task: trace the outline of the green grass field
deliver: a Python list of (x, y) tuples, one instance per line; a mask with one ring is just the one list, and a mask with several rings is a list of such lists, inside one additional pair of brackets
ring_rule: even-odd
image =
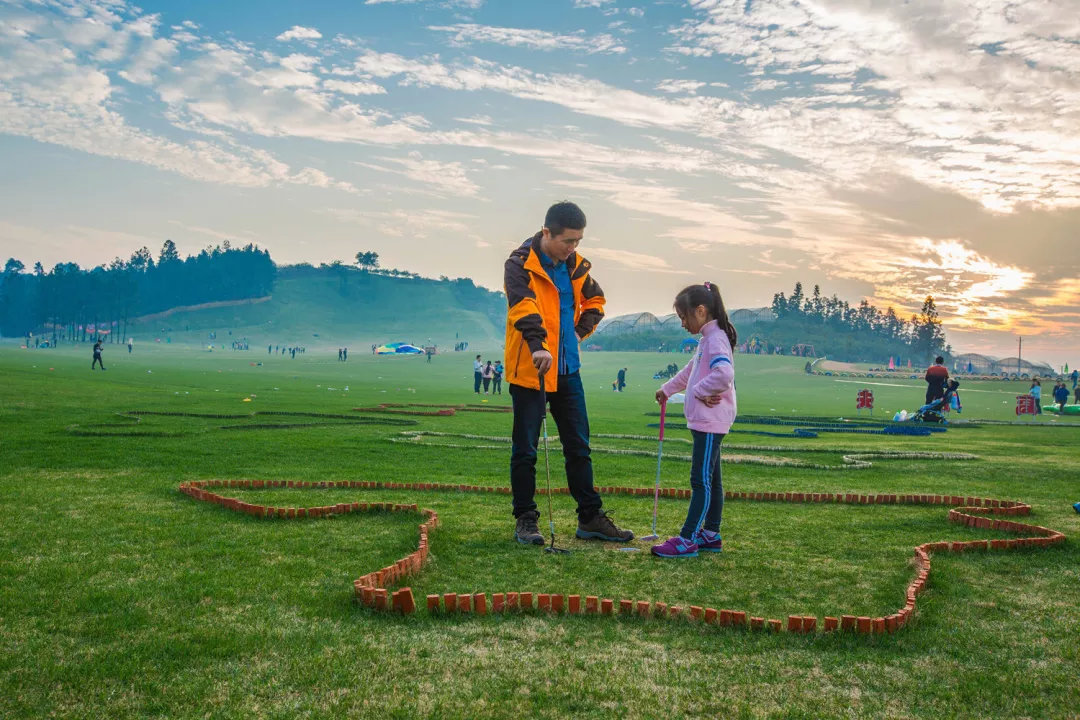
[[(399, 617), (377, 614), (354, 603), (352, 580), (415, 549), (417, 515), (367, 513), (322, 520), (258, 520), (194, 501), (176, 491), (182, 481), (212, 479), (370, 480), (506, 486), (509, 450), (486, 450), (389, 442), (409, 429), (507, 437), (510, 415), (477, 413), (415, 418), (417, 425), (358, 425), (341, 418), (258, 416), (249, 420), (120, 414), (132, 410), (221, 414), (282, 411), (353, 415), (352, 408), (380, 403), (470, 403), (472, 352), (424, 358), (375, 358), (356, 353), (343, 365), (329, 352), (287, 357), (149, 345), (105, 354), (108, 372), (90, 371), (90, 352), (0, 350), (0, 717), (674, 717), (1076, 717), (1080, 712), (1080, 553), (1076, 546), (1080, 425), (1062, 419), (1047, 426), (959, 425), (930, 437), (830, 434), (811, 439), (759, 436), (746, 431), (789, 432), (786, 426), (738, 425), (725, 442), (728, 454), (826, 464), (831, 470), (732, 463), (723, 467), (726, 490), (953, 494), (1024, 500), (1034, 506), (1030, 521), (1068, 534), (1063, 546), (1006, 552), (939, 553), (912, 623), (894, 635), (760, 633), (657, 620), (526, 615)], [(556, 530), (571, 556), (550, 556), (514, 543), (508, 496), (464, 493), (337, 489), (228, 491), (258, 503), (299, 506), (361, 500), (415, 502), (440, 514), (427, 567), (410, 582), (415, 594), (509, 590), (576, 593), (741, 609), (766, 617), (887, 614), (903, 604), (914, 545), (934, 540), (966, 540), (1000, 535), (947, 523), (945, 508), (729, 502), (724, 511), (724, 554), (666, 562), (649, 556), (573, 540), (573, 505), (566, 495), (555, 498)], [(736, 358), (740, 413), (782, 416), (853, 416), (856, 390), (873, 388), (881, 416), (921, 404), (923, 382), (806, 377), (797, 358)], [(652, 372), (683, 356), (600, 353), (586, 355), (583, 373), (594, 434), (655, 435)], [(963, 385), (964, 419), (1011, 420), (1020, 382)], [(596, 484), (651, 487), (657, 464), (653, 457), (596, 452)], [(844, 452), (883, 449), (974, 453), (979, 459), (961, 461), (874, 459), (872, 469), (841, 469)], [(619, 495), (605, 499), (621, 525), (648, 533), (652, 499)], [(660, 533), (675, 533), (686, 511), (686, 500), (660, 500)], [(688, 488), (689, 464), (674, 457), (664, 464), (664, 486)], [(596, 438), (596, 448), (652, 450), (653, 441)], [(664, 456), (689, 453), (685, 431), (671, 431)], [(629, 367), (627, 393), (611, 393), (611, 380), (620, 366)], [(224, 430), (220, 426), (276, 423), (307, 426)], [(565, 484), (558, 450), (552, 454), (553, 483)], [(491, 405), (509, 405), (506, 395), (483, 398)]]

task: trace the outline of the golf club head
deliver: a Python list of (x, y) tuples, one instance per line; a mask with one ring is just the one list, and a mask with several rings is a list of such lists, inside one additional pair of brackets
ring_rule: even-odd
[(659, 536), (655, 534), (651, 534), (653, 535), (649, 535), (641, 537), (640, 540), (645, 541), (651, 541), (658, 540)]

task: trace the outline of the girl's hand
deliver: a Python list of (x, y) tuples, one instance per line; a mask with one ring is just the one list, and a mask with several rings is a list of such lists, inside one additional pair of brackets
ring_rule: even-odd
[(661, 405), (665, 404), (667, 400), (667, 396), (665, 394), (662, 389), (657, 389), (655, 396), (656, 402)]
[(701, 397), (697, 398), (708, 407), (713, 407), (720, 403), (721, 399), (721, 395), (717, 394), (716, 395)]

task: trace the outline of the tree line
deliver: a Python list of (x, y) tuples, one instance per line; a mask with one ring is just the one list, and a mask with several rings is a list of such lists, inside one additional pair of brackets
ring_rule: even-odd
[(156, 260), (145, 246), (126, 259), (118, 257), (108, 264), (85, 269), (74, 263), (59, 263), (47, 272), (39, 261), (28, 274), (22, 261), (12, 258), (7, 261), (0, 279), (0, 336), (27, 336), (34, 331), (50, 340), (84, 341), (97, 335), (106, 335), (113, 343), (126, 340), (128, 322), (134, 318), (180, 306), (264, 296), (272, 292), (276, 268), (268, 253), (252, 244), (234, 249), (228, 241), (181, 259), (173, 241), (166, 239)]
[(814, 286), (810, 296), (805, 296), (801, 282), (796, 282), (790, 297), (779, 291), (773, 297), (771, 308), (777, 320), (771, 334), (803, 337), (796, 342), (813, 343), (816, 337), (834, 354), (842, 354), (851, 360), (879, 360), (887, 355), (911, 358), (924, 363), (939, 355), (948, 355), (951, 349), (947, 344), (941, 321), (932, 295), (925, 298), (920, 313), (911, 315), (906, 321), (890, 306), (883, 312), (865, 300), (854, 306), (836, 296), (824, 297), (818, 285)]

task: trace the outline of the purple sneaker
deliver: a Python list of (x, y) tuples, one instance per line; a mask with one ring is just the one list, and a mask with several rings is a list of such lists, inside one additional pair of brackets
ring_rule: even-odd
[(719, 534), (712, 531), (702, 529), (695, 535), (694, 540), (699, 550), (711, 552), (722, 552), (723, 548), (722, 539)]
[(658, 545), (652, 546), (651, 551), (655, 556), (666, 558), (695, 557), (698, 555), (698, 545), (680, 536), (675, 536)]

